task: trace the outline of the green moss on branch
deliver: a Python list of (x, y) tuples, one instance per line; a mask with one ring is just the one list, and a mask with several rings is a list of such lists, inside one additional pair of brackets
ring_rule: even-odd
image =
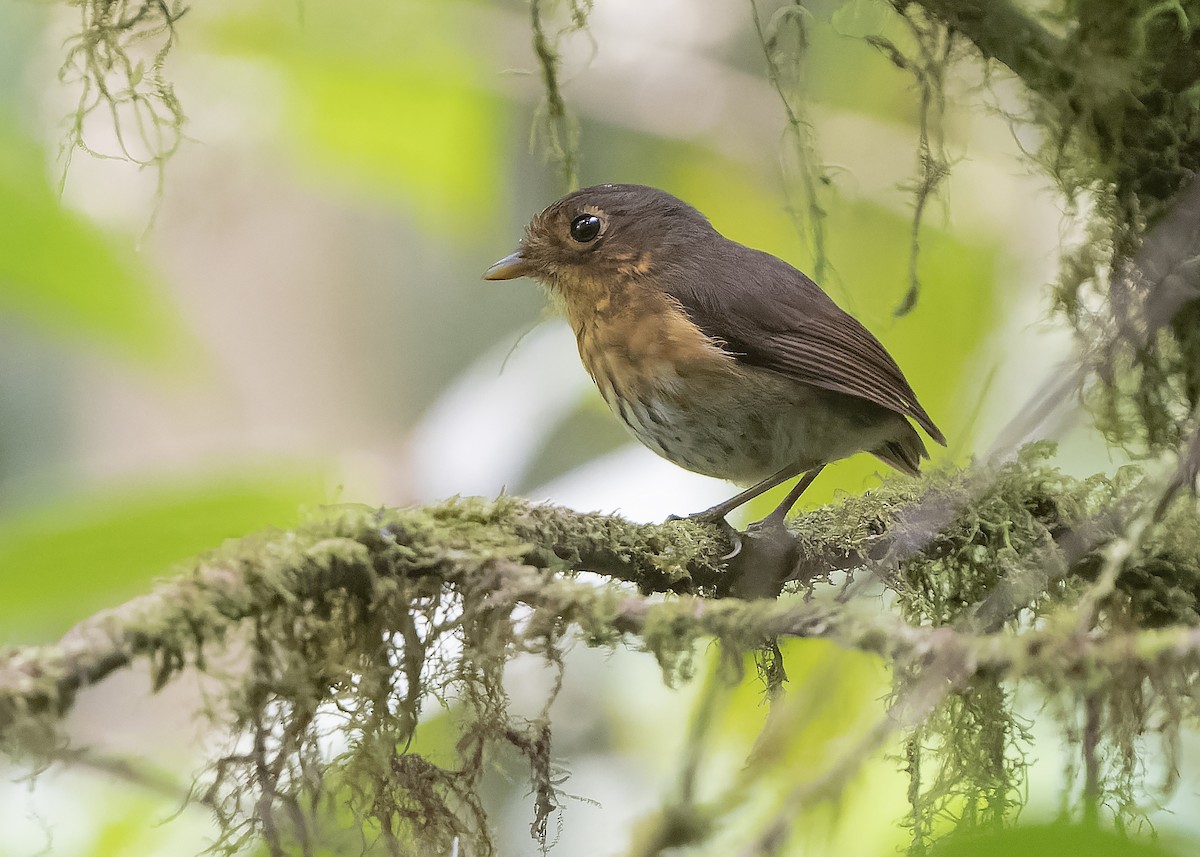
[[(559, 775), (552, 765), (549, 705), (533, 719), (511, 715), (503, 688), (504, 666), (519, 653), (533, 653), (560, 673), (565, 635), (572, 632), (593, 645), (633, 644), (653, 653), (671, 676), (688, 676), (697, 641), (715, 638), (731, 651), (754, 649), (780, 637), (820, 637), (891, 661), (908, 683), (946, 687), (1030, 680), (1061, 694), (1149, 675), (1162, 687), (1183, 686), (1196, 665), (1200, 634), (1178, 622), (1194, 617), (1200, 559), (1200, 527), (1194, 507), (1180, 503), (1132, 549), (1094, 623), (1080, 627), (1068, 620), (1115, 531), (1110, 512), (1141, 500), (1142, 487), (1132, 479), (1071, 481), (1033, 452), (999, 469), (893, 482), (796, 519), (802, 561), (796, 572), (810, 583), (839, 569), (895, 587), (906, 616), (880, 611), (874, 600), (714, 598), (731, 587), (720, 561), (729, 547), (713, 529), (685, 522), (645, 525), (507, 498), (458, 500), (410, 510), (330, 507), (293, 531), (267, 533), (228, 544), (148, 595), (82, 623), (55, 646), (16, 648), (0, 654), (0, 742), (11, 750), (35, 754), (56, 740), (56, 725), (80, 689), (139, 659), (150, 663), (160, 685), (190, 667), (211, 671), (218, 653), (235, 641), (253, 654), (249, 668), (224, 677), (232, 749), (216, 761), (203, 797), (216, 810), (229, 843), (261, 835), (278, 854), (315, 836), (305, 806), (337, 816), (335, 796), (349, 795), (358, 824), (398, 843), (416, 837), (429, 848), (449, 848), (455, 836), (487, 854), (492, 842), (478, 791), (481, 774), (501, 747), (521, 754), (530, 766), (535, 831), (543, 833), (558, 804)], [(431, 698), (454, 708), (463, 735), (455, 765), (438, 764), (408, 752)], [(992, 731), (957, 732), (963, 703), (935, 719), (959, 742), (945, 757), (976, 770), (980, 752), (995, 757), (1007, 738), (1001, 711)], [(332, 714), (352, 747), (334, 760), (321, 750)], [(994, 771), (993, 794), (1005, 795), (1019, 772), (1007, 761)], [(1131, 741), (1143, 731), (1150, 708), (1123, 722)], [(980, 618), (979, 607), (1000, 592), (1005, 608)], [(953, 664), (951, 686), (924, 674)], [(1027, 625), (1030, 611), (1049, 623), (1034, 632)], [(1177, 720), (1191, 706), (1171, 695)]]

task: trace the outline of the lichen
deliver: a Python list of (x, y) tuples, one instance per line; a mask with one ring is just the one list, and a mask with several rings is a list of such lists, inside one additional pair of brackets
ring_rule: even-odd
[[(824, 281), (829, 267), (825, 233), (826, 202), (830, 181), (819, 154), (816, 135), (807, 107), (810, 71), (808, 67), (808, 19), (810, 12), (802, 2), (789, 2), (780, 7), (768, 19), (762, 16), (758, 3), (753, 0), (750, 5), (752, 18), (765, 61), (767, 77), (781, 104), (786, 119), (785, 140), (788, 144), (791, 165), (798, 178), (803, 204), (803, 218), (796, 215), (801, 206), (789, 205), (789, 211), (797, 219), (800, 232), (807, 240), (813, 263), (813, 277), (819, 282)], [(789, 182), (785, 177), (784, 190), (790, 191)]]
[[(1019, 811), (1032, 740), (1016, 700), (1031, 694), (1055, 712), (1075, 762), (1067, 787), (1072, 805), (1131, 824), (1175, 782), (1145, 783), (1141, 760), (1152, 743), (1173, 768), (1181, 723), (1199, 713), (1190, 691), (1200, 665), (1200, 640), (1191, 638), (1200, 588), (1200, 517), (1194, 502), (1179, 500), (1134, 538), (1124, 524), (1157, 499), (1136, 470), (1076, 481), (1053, 468), (1042, 445), (1001, 466), (935, 472), (922, 482), (898, 478), (795, 519), (802, 554), (826, 558), (859, 581), (885, 582), (901, 615), (890, 615), (862, 598), (839, 604), (837, 589), (810, 581), (809, 595), (747, 601), (727, 597), (718, 558), (729, 552), (718, 530), (687, 522), (647, 525), (531, 504), (516, 498), (459, 500), (402, 510), (343, 506), (320, 510), (296, 529), (241, 539), (203, 557), (156, 593), (88, 621), (58, 646), (0, 653), (0, 739), (6, 748), (51, 761), (62, 748), (56, 725), (79, 686), (134, 658), (147, 659), (162, 685), (191, 668), (216, 676), (210, 715), (230, 737), (195, 793), (217, 813), (223, 850), (263, 841), (272, 854), (319, 852), (444, 853), (489, 854), (496, 850), (484, 796), (486, 772), (498, 765), (528, 778), (530, 831), (541, 848), (552, 842), (568, 781), (555, 756), (552, 711), (570, 641), (638, 647), (657, 659), (669, 684), (692, 679), (698, 649), (715, 639), (731, 674), (782, 637), (823, 637), (882, 657), (894, 665), (896, 700), (929, 686), (946, 695), (905, 738), (914, 854), (948, 831), (1005, 824)], [(511, 711), (503, 679), (515, 657), (538, 658), (553, 678), (539, 711), (523, 717)], [(711, 809), (689, 804), (696, 831), (716, 829)], [(815, 790), (825, 796), (849, 775), (844, 770)]]
[[(1141, 765), (1146, 742), (1156, 735), (1169, 769), (1176, 763), (1181, 724), (1200, 710), (1186, 689), (1196, 670), (1195, 658), (1163, 659), (1152, 668), (1132, 659), (1082, 665), (1069, 659), (1076, 635), (1195, 625), (1200, 551), (1193, 503), (1176, 503), (1165, 519), (1147, 528), (1092, 618), (1082, 609), (1106, 559), (1105, 552), (1137, 508), (1154, 504), (1153, 486), (1134, 468), (1078, 481), (1064, 476), (1045, 461), (1046, 448), (1032, 448), (1012, 463), (993, 472), (980, 489), (963, 482), (963, 494), (972, 498), (927, 544), (920, 555), (900, 560), (896, 586), (900, 611), (912, 624), (1018, 634), (1043, 626), (1056, 642), (1038, 648), (1037, 656), (1013, 663), (1002, 673), (982, 672), (975, 675), (906, 738), (906, 765), (911, 777), (909, 826), (913, 833), (912, 853), (922, 853), (947, 822), (959, 830), (1011, 821), (1020, 807), (1026, 767), (1034, 749), (1026, 720), (1013, 700), (1024, 689), (1053, 704), (1065, 739), (1077, 754), (1066, 781), (1080, 788), (1075, 807), (1106, 806), (1112, 818), (1125, 826), (1145, 817), (1147, 798), (1173, 787), (1173, 779), (1148, 787)], [(913, 671), (902, 668), (895, 679), (897, 696), (914, 682)]]
[[(1081, 200), (1086, 237), (1065, 259), (1055, 298), (1086, 343), (1109, 342), (1111, 347), (1090, 352), (1099, 380), (1088, 396), (1109, 439), (1138, 451), (1172, 448), (1194, 427), (1193, 413), (1198, 402), (1195, 369), (1200, 346), (1192, 321), (1197, 311), (1194, 301), (1178, 314), (1158, 319), (1163, 285), (1140, 277), (1135, 269), (1145, 237), (1167, 217), (1183, 189), (1200, 168), (1200, 53), (1197, 49), (1200, 3), (1114, 0), (1074, 0), (1048, 13), (1064, 23), (1056, 93), (1043, 88), (1031, 102), (1031, 122), (1043, 129), (1045, 141), (1037, 159), (1069, 200)], [(1161, 260), (1153, 260), (1148, 268), (1161, 267)]]
[(531, 149), (542, 149), (548, 158), (559, 165), (566, 191), (578, 188), (579, 152), (579, 129), (578, 120), (569, 109), (562, 91), (560, 41), (565, 35), (584, 31), (594, 0), (565, 0), (567, 20), (557, 32), (551, 33), (547, 21), (551, 7), (561, 5), (562, 0), (530, 0), (531, 26), (534, 52), (538, 62), (546, 96), (538, 107), (531, 135)]
[[(69, 0), (79, 10), (80, 20), (77, 30), (66, 42), (66, 57), (60, 71), (60, 80), (77, 88), (79, 96), (64, 145), (64, 182), (73, 152), (79, 149), (93, 156), (121, 158), (158, 171), (161, 194), (163, 165), (177, 150), (183, 139), (185, 115), (170, 78), (165, 74), (165, 65), (177, 41), (176, 25), (188, 10), (181, 0)], [(90, 143), (89, 125), (99, 119), (116, 137), (116, 151), (102, 151)]]

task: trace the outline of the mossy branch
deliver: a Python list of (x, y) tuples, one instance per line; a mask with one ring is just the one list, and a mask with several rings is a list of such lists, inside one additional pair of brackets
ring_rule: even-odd
[[(1001, 468), (935, 476), (923, 484), (902, 479), (797, 518), (795, 562), (779, 571), (809, 596), (747, 600), (720, 596), (737, 588), (721, 532), (687, 522), (646, 525), (508, 498), (458, 500), (409, 510), (330, 507), (291, 531), (264, 534), (231, 543), (149, 594), (82, 622), (55, 645), (14, 648), (0, 654), (0, 746), (27, 754), (58, 752), (57, 723), (82, 688), (141, 659), (150, 663), (159, 687), (189, 667), (212, 672), (217, 653), (231, 646), (250, 648), (251, 669), (225, 678), (229, 727), (239, 749), (217, 759), (202, 798), (214, 809), (229, 844), (260, 834), (276, 854), (313, 836), (300, 807), (323, 806), (342, 783), (361, 822), (398, 841), (413, 836), (435, 848), (465, 836), (476, 853), (490, 853), (491, 839), (476, 789), (489, 752), (503, 744), (529, 760), (539, 837), (559, 804), (547, 709), (531, 721), (510, 715), (502, 686), (504, 665), (519, 652), (533, 652), (560, 672), (565, 634), (595, 645), (631, 644), (653, 653), (670, 677), (688, 675), (698, 641), (715, 638), (731, 653), (765, 647), (782, 637), (823, 638), (892, 662), (906, 689), (896, 699), (908, 718), (880, 727), (880, 741), (901, 721), (917, 727), (955, 687), (964, 693), (986, 677), (1033, 681), (1058, 693), (1115, 685), (1131, 674), (1181, 681), (1200, 665), (1200, 632), (1194, 627), (1200, 590), (1200, 520), (1192, 504), (1174, 503), (1168, 520), (1128, 536), (1117, 526), (1131, 506), (1153, 508), (1154, 499), (1136, 479), (1072, 481), (1047, 466), (1036, 450)], [(407, 750), (431, 696), (465, 712), (457, 766), (443, 768)], [(332, 760), (321, 751), (326, 709), (354, 739), (352, 751)], [(900, 616), (852, 593), (882, 581), (900, 602)], [(854, 584), (838, 589), (820, 584), (838, 569), (854, 572)], [(797, 792), (801, 802), (827, 790)]]
[[(69, 709), (77, 691), (142, 657), (151, 658), (160, 686), (194, 658), (201, 658), (204, 645), (222, 640), (238, 623), (270, 611), (279, 603), (322, 599), (337, 591), (370, 603), (382, 563), (391, 563), (388, 574), (421, 577), (434, 586), (460, 584), (464, 575), (503, 560), (507, 570), (495, 580), (529, 594), (531, 580), (514, 576), (512, 568), (568, 570), (586, 568), (618, 581), (633, 582), (646, 592), (714, 587), (722, 574), (711, 558), (728, 551), (728, 545), (705, 528), (694, 525), (650, 526), (633, 524), (616, 517), (582, 514), (561, 508), (534, 505), (516, 498), (501, 498), (493, 502), (476, 499), (454, 500), (442, 505), (409, 510), (374, 510), (358, 507), (332, 508), (294, 532), (270, 533), (245, 539), (198, 563), (191, 571), (160, 585), (156, 591), (84, 620), (53, 645), (10, 649), (0, 661), (0, 736), (19, 714), (48, 712), (59, 716)], [(412, 557), (408, 563), (393, 564), (397, 550)]]

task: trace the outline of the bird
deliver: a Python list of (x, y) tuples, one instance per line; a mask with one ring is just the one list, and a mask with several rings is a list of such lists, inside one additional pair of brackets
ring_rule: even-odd
[(600, 184), (571, 192), (532, 217), (516, 250), (489, 267), (482, 275), (487, 281), (531, 277), (543, 285), (574, 331), (581, 360), (612, 412), (644, 446), (685, 469), (751, 487), (688, 518), (722, 523), (729, 512), (777, 485), (802, 476), (769, 518), (781, 522), (825, 465), (867, 451), (902, 473), (917, 477), (928, 451), (913, 422), (938, 444), (947, 443), (890, 354), (863, 325), (837, 305), (811, 278), (778, 257), (725, 238), (698, 209), (662, 190), (638, 184)]

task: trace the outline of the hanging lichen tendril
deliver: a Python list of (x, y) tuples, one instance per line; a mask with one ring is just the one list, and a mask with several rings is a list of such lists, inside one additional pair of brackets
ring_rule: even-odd
[[(79, 85), (80, 95), (64, 144), (64, 182), (73, 152), (78, 149), (96, 157), (122, 159), (161, 171), (166, 161), (175, 153), (183, 139), (184, 114), (170, 82), (163, 74), (164, 63), (177, 41), (175, 26), (188, 9), (181, 2), (162, 0), (76, 0), (81, 16), (79, 31), (67, 41), (67, 54), (59, 76), (64, 83)], [(96, 112), (106, 112), (116, 141), (113, 152), (89, 140), (89, 122)]]
[(1152, 252), (1145, 244), (1194, 192), (1189, 187), (1200, 168), (1200, 71), (1195, 48), (1200, 35), (1200, 3), (1151, 0), (1093, 0), (1078, 7), (1081, 26), (1067, 28), (1050, 59), (1054, 77), (1021, 68), (1021, 76), (1040, 97), (1030, 99), (1034, 124), (1046, 130), (1039, 162), (1069, 200), (1080, 200), (1085, 235), (1065, 258), (1056, 291), (1057, 303), (1077, 329), (1081, 342), (1111, 341), (1093, 366), (1099, 381), (1087, 393), (1107, 438), (1137, 453), (1157, 452), (1184, 444), (1196, 426), (1195, 411), (1200, 402), (1200, 308), (1194, 259), (1199, 249), (1185, 228), (1178, 230)]
[(579, 181), (579, 132), (578, 119), (569, 111), (562, 93), (560, 75), (562, 62), (557, 43), (568, 34), (584, 30), (592, 7), (593, 0), (568, 0), (569, 22), (553, 35), (548, 33), (545, 17), (546, 7), (553, 4), (556, 0), (531, 0), (530, 5), (533, 45), (539, 64), (545, 91), (544, 97), (538, 108), (531, 134), (531, 149), (543, 148), (548, 158), (559, 163), (566, 190), (577, 188)]
[[(830, 183), (818, 155), (814, 129), (804, 106), (804, 69), (806, 61), (808, 40), (804, 18), (809, 14), (799, 0), (795, 0), (776, 11), (764, 25), (756, 1), (751, 0), (753, 22), (766, 60), (768, 78), (783, 107), (787, 123), (784, 134), (791, 145), (785, 148), (794, 158), (801, 185), (806, 215), (798, 226), (802, 234), (807, 236), (813, 261), (813, 276), (819, 283), (825, 280), (829, 264), (826, 246), (825, 227), (826, 210), (821, 200), (821, 190)], [(796, 217), (796, 205), (789, 205), (789, 211)], [(785, 182), (785, 192), (790, 183)]]
[(899, 68), (914, 76), (920, 96), (918, 115), (917, 177), (908, 189), (913, 193), (913, 214), (910, 229), (910, 243), (908, 289), (893, 313), (896, 317), (904, 316), (916, 306), (920, 294), (919, 263), (921, 226), (929, 203), (937, 194), (950, 172), (949, 160), (946, 152), (942, 127), (945, 110), (945, 73), (950, 64), (955, 43), (953, 31), (927, 17), (916, 7), (906, 6), (901, 15), (913, 38), (914, 48), (912, 53), (907, 54), (893, 42), (882, 37), (867, 37), (866, 41), (881, 51)]

